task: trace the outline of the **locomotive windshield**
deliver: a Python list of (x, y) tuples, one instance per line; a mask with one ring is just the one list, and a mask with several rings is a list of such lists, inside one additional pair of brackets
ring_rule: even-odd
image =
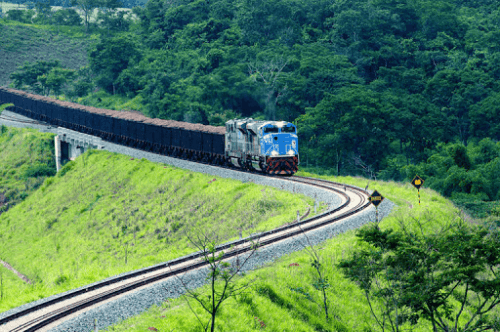
[(264, 129), (264, 133), (277, 133), (279, 132), (278, 127), (272, 126), (274, 127), (265, 127)]
[(289, 127), (284, 127), (282, 128), (282, 132), (287, 133), (295, 133), (295, 127), (291, 126)]

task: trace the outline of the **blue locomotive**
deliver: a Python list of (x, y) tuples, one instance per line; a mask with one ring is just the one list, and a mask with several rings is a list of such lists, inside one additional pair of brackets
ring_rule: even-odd
[(225, 157), (234, 165), (246, 169), (256, 170), (257, 169), (269, 174), (274, 174), (291, 175), (297, 172), (299, 163), (298, 140), (296, 126), (291, 123), (283, 121), (257, 121), (250, 118), (230, 120), (226, 122), (225, 145)]

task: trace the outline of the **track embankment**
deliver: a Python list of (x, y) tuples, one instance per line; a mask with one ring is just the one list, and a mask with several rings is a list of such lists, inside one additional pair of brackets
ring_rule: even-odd
[[(180, 296), (183, 288), (177, 276), (182, 276), (183, 283), (194, 289), (203, 285), (208, 271), (200, 259), (200, 253), (195, 253), (190, 255), (151, 267), (127, 273), (74, 290), (16, 308), (0, 315), (0, 330), (9, 331), (89, 331), (97, 319), (99, 328), (104, 328), (128, 317), (139, 314), (155, 304), (159, 304), (168, 299)], [(154, 154), (106, 142), (106, 150), (165, 163), (200, 172), (268, 185), (293, 192), (300, 192), (328, 204), (328, 210), (320, 215), (270, 231), (261, 233), (220, 246), (219, 250), (224, 251), (224, 257), (230, 262), (243, 259), (254, 241), (259, 241), (260, 247), (243, 268), (246, 272), (273, 261), (282, 256), (302, 249), (310, 244), (314, 245), (343, 232), (353, 229), (374, 220), (375, 214), (367, 199), (369, 193), (359, 188), (322, 180), (298, 177), (284, 178), (273, 177), (201, 164)], [(379, 215), (383, 217), (389, 213), (394, 205), (386, 199), (379, 207)], [(23, 126), (39, 126), (24, 122)], [(43, 128), (50, 132), (52, 128)]]

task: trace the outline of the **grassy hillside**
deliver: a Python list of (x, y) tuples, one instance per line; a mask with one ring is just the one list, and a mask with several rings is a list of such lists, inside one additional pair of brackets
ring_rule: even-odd
[(53, 139), (54, 135), (49, 133), (41, 133), (35, 130), (10, 128), (4, 126), (0, 126), (0, 203), (0, 214), (7, 209), (23, 200), (41, 185), (47, 177), (55, 173), (54, 146)]
[(12, 21), (8, 21), (0, 19), (0, 60), (0, 85), (7, 86), (11, 81), (9, 77), (17, 68), (27, 61), (33, 63), (39, 60), (49, 61), (50, 60), (59, 60), (62, 65), (70, 69), (77, 69), (88, 64), (87, 55), (87, 49), (90, 44), (91, 37), (85, 35), (79, 27), (63, 27), (30, 25)]
[[(331, 286), (328, 290), (330, 316), (335, 317), (326, 324), (320, 293), (313, 286), (315, 271), (312, 267), (310, 255), (303, 251), (289, 255), (266, 267), (248, 274), (242, 281), (257, 280), (249, 293), (244, 296), (229, 300), (222, 309), (217, 319), (218, 325), (217, 331), (258, 331), (262, 330), (277, 331), (378, 331), (363, 293), (357, 285), (345, 278), (335, 265), (341, 259), (348, 256), (357, 243), (355, 231), (348, 231), (316, 247), (326, 267), (326, 278)], [(382, 229), (400, 229), (400, 222), (410, 224), (413, 217), (421, 220), (425, 223), (424, 231), (430, 232), (456, 218), (459, 211), (447, 200), (433, 190), (425, 189), (421, 190), (422, 204), (419, 208), (416, 190), (408, 183), (382, 182), (371, 182), (370, 188), (378, 190), (384, 196), (398, 205), (391, 214), (379, 224)], [(198, 331), (197, 321), (183, 299), (170, 299), (161, 306), (152, 308), (142, 315), (128, 319), (108, 329), (108, 331), (144, 331), (153, 326), (160, 331)], [(323, 178), (364, 187), (367, 180), (359, 177), (322, 177)], [(429, 331), (433, 328), (424, 321), (415, 326), (414, 331)], [(299, 175), (320, 177), (309, 173), (299, 172)], [(201, 318), (206, 318), (201, 310), (196, 311)], [(375, 307), (381, 304), (376, 302)]]
[(268, 230), (294, 220), (297, 209), (303, 214), (313, 203), (312, 199), (263, 186), (210, 176), (103, 151), (96, 152), (90, 151), (65, 166), (57, 176), (47, 179), (42, 186), (22, 203), (0, 216), (0, 259), (7, 262), (34, 282), (33, 287), (18, 283), (4, 285), (7, 292), (0, 305), (0, 312), (31, 301), (90, 283), (120, 273), (152, 265), (192, 252), (185, 237), (185, 231), (210, 225), (217, 225), (219, 235), (225, 240), (237, 239), (240, 231), (246, 236), (261, 230)]
[(6, 294), (10, 293), (10, 289), (20, 289), (26, 285), (15, 273), (6, 268), (0, 263), (0, 277), (1, 281), (0, 290), (0, 294), (1, 302), (3, 302)]

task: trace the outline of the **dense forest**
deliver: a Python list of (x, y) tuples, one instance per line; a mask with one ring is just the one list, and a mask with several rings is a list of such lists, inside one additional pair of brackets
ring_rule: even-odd
[[(456, 200), (500, 200), (500, 17), (500, 2), (492, 0), (323, 0), (307, 1), (285, 0), (149, 0), (144, 7), (134, 7), (135, 21), (114, 10), (118, 5), (114, 1), (96, 2), (94, 8), (104, 7), (96, 23), (80, 22), (64, 23), (36, 6), (37, 18), (49, 24), (84, 24), (88, 33), (100, 32), (88, 54), (89, 66), (77, 71), (67, 71), (54, 61), (27, 64), (12, 74), (12, 87), (49, 93), (61, 94), (72, 100), (92, 94), (97, 87), (100, 94), (126, 97), (137, 101), (148, 116), (217, 125), (237, 116), (292, 121), (299, 127), (301, 166), (318, 168), (335, 175), (362, 175), (369, 178), (407, 180), (418, 174), (426, 180), (427, 185)], [(74, 0), (76, 7), (90, 1)], [(17, 20), (29, 20), (19, 13)]]

